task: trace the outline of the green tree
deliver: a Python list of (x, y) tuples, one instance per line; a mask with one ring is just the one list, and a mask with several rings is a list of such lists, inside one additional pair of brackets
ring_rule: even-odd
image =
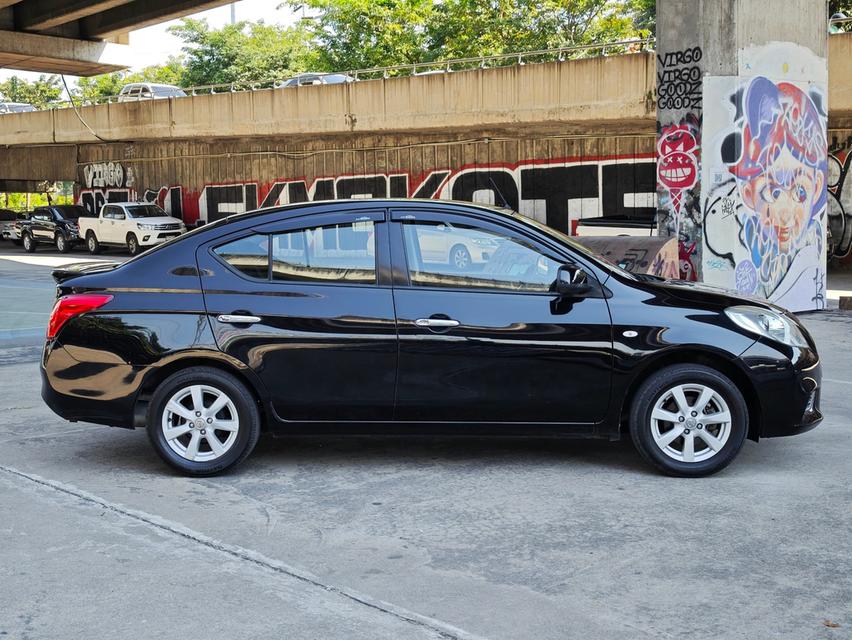
[(654, 0), (442, 0), (291, 0), (287, 4), (294, 9), (303, 7), (311, 11), (307, 29), (317, 52), (316, 63), (321, 70), (340, 70), (423, 62), (456, 57), (471, 57), (633, 38), (648, 32), (653, 26), (652, 16), (647, 13), (648, 2), (653, 8)]
[(311, 61), (316, 71), (334, 71), (412, 63), (431, 59), (428, 28), (434, 23), (436, 4), (431, 0), (307, 0), (307, 2), (288, 2), (291, 8), (307, 7), (317, 15), (304, 21), (305, 29), (312, 39), (315, 55)]
[(80, 79), (77, 84), (76, 95), (85, 101), (94, 101), (113, 96), (117, 96), (123, 86), (129, 83), (138, 82), (151, 82), (178, 85), (183, 83), (184, 68), (182, 60), (177, 57), (170, 57), (166, 64), (150, 66), (136, 72), (116, 72)]
[(168, 29), (186, 44), (183, 48), (185, 68), (182, 77), (182, 85), (189, 86), (238, 82), (256, 82), (282, 78), (304, 69), (309, 52), (307, 36), (301, 27), (283, 27), (260, 22), (254, 23), (240, 22), (217, 29), (211, 29), (205, 20), (185, 19), (179, 24)]
[(42, 74), (36, 81), (28, 81), (15, 75), (0, 84), (0, 95), (5, 101), (27, 103), (38, 108), (42, 108), (59, 99), (63, 90), (59, 77), (55, 75), (46, 76)]

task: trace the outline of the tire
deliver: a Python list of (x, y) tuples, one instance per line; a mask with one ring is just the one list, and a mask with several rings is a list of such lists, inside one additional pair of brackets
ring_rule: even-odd
[(139, 253), (140, 249), (137, 237), (132, 233), (128, 233), (126, 240), (126, 243), (128, 252), (131, 256), (135, 256)]
[(451, 266), (460, 271), (466, 271), (470, 268), (472, 260), (471, 261), (471, 256), (467, 248), (463, 245), (459, 244), (452, 247), (450, 254), (450, 262)]
[(20, 239), (13, 239), (12, 241), (14, 245), (19, 246), (23, 245), (22, 244), (22, 240)]
[(23, 245), (26, 252), (31, 253), (35, 252), (38, 244), (37, 242), (30, 233), (24, 233), (22, 239)]
[(87, 248), (90, 254), (95, 255), (99, 254), (101, 252), (101, 248), (100, 244), (95, 235), (92, 231), (88, 231), (86, 238), (86, 242)]
[(55, 241), (56, 247), (59, 252), (64, 254), (69, 252), (71, 248), (71, 244), (62, 232), (56, 234)]
[[(680, 477), (702, 477), (718, 472), (732, 462), (742, 448), (748, 433), (748, 410), (741, 392), (732, 381), (716, 370), (702, 365), (674, 365), (654, 373), (638, 389), (630, 410), (630, 432), (635, 446), (645, 459), (665, 474)], [(704, 407), (700, 406), (703, 398), (707, 398)], [(686, 412), (681, 408), (685, 400)], [(726, 416), (728, 421), (718, 420)]]
[[(250, 454), (256, 445), (260, 434), (260, 416), (254, 397), (244, 384), (232, 375), (212, 367), (192, 367), (172, 375), (159, 385), (153, 395), (147, 414), (147, 432), (154, 449), (167, 464), (188, 476), (208, 476), (218, 474), (239, 464)], [(225, 403), (212, 418), (205, 413), (217, 402)], [(198, 416), (198, 401), (195, 389), (199, 390), (202, 408)], [(228, 426), (226, 430), (215, 429), (215, 425)], [(221, 450), (217, 452), (213, 440)], [(171, 432), (167, 438), (167, 428)]]

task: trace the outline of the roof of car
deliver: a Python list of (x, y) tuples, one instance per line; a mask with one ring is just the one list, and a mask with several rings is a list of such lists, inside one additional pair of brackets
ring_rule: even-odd
[(219, 220), (241, 221), (279, 211), (291, 211), (303, 209), (327, 207), (332, 204), (346, 203), (346, 209), (373, 209), (403, 204), (412, 205), (424, 208), (431, 208), (447, 206), (452, 206), (478, 209), (510, 218), (515, 212), (508, 208), (468, 201), (425, 198), (368, 198), (366, 199), (354, 199), (322, 200), (271, 206), (242, 213), (233, 214)]

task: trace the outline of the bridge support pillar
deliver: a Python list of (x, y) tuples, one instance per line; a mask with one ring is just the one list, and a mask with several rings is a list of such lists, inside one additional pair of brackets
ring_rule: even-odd
[(761, 296), (796, 311), (825, 307), (827, 146), (827, 3), (806, 0), (657, 0), (657, 155), (658, 228), (662, 235), (678, 236), (681, 277)]

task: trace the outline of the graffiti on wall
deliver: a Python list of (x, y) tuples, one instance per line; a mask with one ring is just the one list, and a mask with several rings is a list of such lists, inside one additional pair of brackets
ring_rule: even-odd
[(657, 82), (657, 104), (659, 110), (681, 110), (700, 111), (702, 103), (702, 70), (700, 65), (703, 55), (702, 49), (698, 46), (681, 50), (660, 53), (658, 57)]
[(658, 111), (657, 158), (658, 162), (657, 181), (658, 204), (657, 223), (659, 235), (677, 238), (681, 279), (695, 281), (700, 277), (701, 260), (700, 225), (701, 138), (703, 55), (702, 49), (696, 46), (672, 51), (660, 51), (657, 57), (657, 103)]
[(824, 307), (825, 268), (824, 253), (827, 171), (825, 92), (819, 85), (770, 80), (762, 75), (744, 80), (726, 77), (722, 83), (708, 83), (714, 94), (725, 91), (730, 120), (726, 125), (719, 117), (711, 125), (705, 119), (705, 139), (714, 136), (716, 154), (705, 169), (705, 180), (710, 175), (712, 184), (704, 196), (704, 281), (767, 298), (794, 310)]
[[(531, 160), (515, 164), (495, 164), (466, 166), (458, 169), (437, 169), (418, 176), (397, 172), (322, 177), (311, 180), (282, 178), (266, 182), (259, 180), (195, 185), (175, 184), (138, 189), (125, 184), (98, 188), (87, 186), (78, 192), (77, 201), (93, 213), (106, 202), (127, 201), (141, 199), (157, 203), (168, 212), (190, 223), (200, 219), (210, 222), (232, 214), (269, 206), (310, 201), (353, 198), (406, 197), (466, 200), (508, 207), (570, 234), (574, 222), (582, 218), (613, 215), (643, 220), (653, 220), (656, 210), (655, 162), (651, 154), (576, 160)], [(138, 169), (135, 174), (137, 182), (144, 182)], [(126, 175), (132, 168), (121, 169)]]
[(828, 197), (827, 224), (830, 235), (828, 256), (834, 258), (842, 260), (849, 258), (852, 253), (852, 178), (849, 174), (852, 163), (852, 134), (847, 134), (844, 140), (840, 141), (838, 135), (833, 135), (828, 150)]

